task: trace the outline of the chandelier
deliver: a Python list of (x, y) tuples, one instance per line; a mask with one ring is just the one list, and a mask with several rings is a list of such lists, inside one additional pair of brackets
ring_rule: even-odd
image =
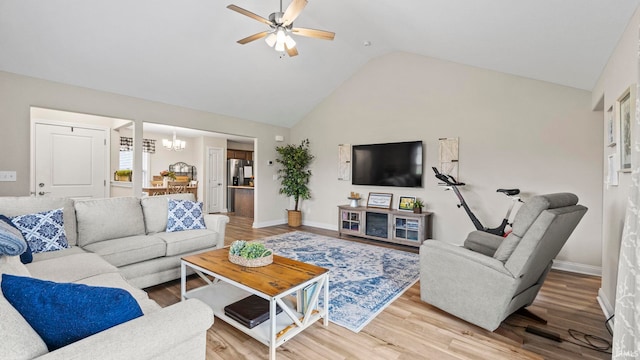
[(176, 133), (174, 130), (173, 135), (173, 140), (163, 139), (162, 143), (164, 147), (171, 151), (180, 151), (184, 150), (186, 146), (186, 142), (182, 140), (178, 140), (176, 137)]

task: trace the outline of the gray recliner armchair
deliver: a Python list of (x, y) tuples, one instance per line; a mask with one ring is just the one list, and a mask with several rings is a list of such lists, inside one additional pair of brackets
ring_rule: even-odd
[(514, 312), (532, 304), (546, 277), (556, 256), (588, 209), (578, 203), (577, 196), (569, 192), (531, 197), (519, 210), (514, 219), (511, 233), (505, 238), (479, 231), (470, 232), (462, 247), (435, 240), (426, 240), (420, 248), (420, 279), (422, 300), (460, 318), (490, 331), (494, 331), (504, 319)]

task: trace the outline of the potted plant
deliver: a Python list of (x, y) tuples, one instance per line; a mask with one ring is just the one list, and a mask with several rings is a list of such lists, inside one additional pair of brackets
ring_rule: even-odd
[(242, 240), (236, 240), (231, 244), (229, 252), (229, 261), (235, 264), (248, 267), (258, 267), (267, 265), (273, 263), (273, 250), (265, 248), (264, 244), (256, 242), (249, 242)]
[(293, 210), (288, 210), (288, 222), (289, 226), (297, 227), (301, 225), (301, 213), (298, 207), (301, 199), (310, 199), (310, 191), (307, 185), (311, 175), (311, 171), (308, 167), (314, 158), (310, 151), (309, 144), (309, 139), (304, 139), (299, 146), (291, 144), (275, 148), (279, 156), (275, 161), (283, 166), (278, 170), (278, 177), (281, 181), (281, 187), (278, 193), (293, 197), (295, 201), (295, 205)]
[(128, 169), (120, 169), (122, 170), (117, 170), (115, 173), (115, 180), (118, 181), (124, 181), (131, 182), (132, 180), (132, 170)]
[(422, 208), (423, 210), (424, 204), (422, 200), (416, 199), (414, 203), (414, 205), (413, 209), (414, 213), (422, 213)]

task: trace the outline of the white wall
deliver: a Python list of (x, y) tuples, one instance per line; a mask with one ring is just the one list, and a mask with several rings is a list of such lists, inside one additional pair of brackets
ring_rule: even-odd
[[(442, 137), (460, 137), (460, 180), (469, 183), (462, 191), (475, 212), (487, 226), (497, 226), (510, 201), (494, 191), (501, 187), (517, 187), (522, 189), (524, 196), (565, 191), (576, 193), (589, 211), (557, 258), (567, 265), (576, 263), (579, 270), (598, 273), (601, 265), (602, 197), (602, 148), (603, 144), (602, 115), (591, 111), (591, 96), (589, 92), (405, 53), (393, 53), (373, 60), (361, 69), (292, 129), (293, 143), (309, 137), (316, 158), (312, 166), (311, 188), (313, 199), (302, 203), (303, 223), (337, 229), (337, 205), (348, 203), (347, 197), (350, 191), (366, 194), (371, 191), (393, 192), (395, 208), (400, 195), (416, 196), (426, 201), (426, 211), (433, 211), (433, 238), (460, 244), (473, 227), (463, 211), (455, 207), (457, 200), (452, 192), (446, 192), (437, 186), (430, 168), (438, 165), (438, 139)], [(350, 181), (337, 181), (338, 144), (356, 144), (422, 140), (426, 148), (424, 189), (353, 186)]]
[(282, 135), (289, 139), (289, 129), (201, 111), (120, 95), (42, 80), (0, 71), (0, 125), (3, 130), (4, 141), (0, 142), (0, 170), (17, 170), (17, 182), (0, 182), (0, 195), (29, 195), (29, 168), (30, 110), (31, 106), (133, 120), (137, 131), (142, 131), (143, 122), (151, 122), (256, 138), (256, 153), (265, 161), (257, 163), (257, 173), (262, 175), (256, 179), (256, 224), (273, 224), (286, 222), (284, 211), (274, 211), (274, 209), (286, 209), (287, 199), (278, 194), (278, 183), (271, 178), (277, 173), (275, 167), (266, 165), (266, 160), (275, 158), (275, 135)]
[[(603, 214), (602, 279), (601, 288), (599, 292), (599, 298), (607, 316), (613, 312), (615, 302), (619, 254), (627, 200), (629, 194), (631, 178), (631, 173), (620, 173), (618, 186), (603, 187)], [(609, 109), (628, 87), (638, 83), (638, 30), (640, 26), (640, 8), (635, 13), (618, 43), (602, 73), (592, 93), (592, 103), (594, 108), (604, 96), (603, 111)], [(619, 151), (619, 145), (612, 148), (604, 148), (603, 161), (607, 159), (608, 155)], [(606, 129), (606, 120), (603, 115), (601, 128)], [(606, 169), (602, 169), (603, 185), (606, 178)]]

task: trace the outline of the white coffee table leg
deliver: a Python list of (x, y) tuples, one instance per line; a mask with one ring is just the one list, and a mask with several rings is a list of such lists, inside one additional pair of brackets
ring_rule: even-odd
[(329, 306), (329, 273), (325, 274), (324, 287), (324, 305), (323, 303), (324, 309), (323, 324), (326, 328), (329, 324), (329, 310), (328, 312)]
[(186, 266), (184, 262), (182, 260), (181, 263), (181, 301), (185, 301), (186, 285)]
[(270, 319), (271, 331), (270, 329), (271, 337), (269, 347), (269, 353), (270, 351), (269, 358), (271, 360), (276, 360), (276, 335), (277, 337), (276, 328), (276, 301), (273, 297), (270, 301)]

